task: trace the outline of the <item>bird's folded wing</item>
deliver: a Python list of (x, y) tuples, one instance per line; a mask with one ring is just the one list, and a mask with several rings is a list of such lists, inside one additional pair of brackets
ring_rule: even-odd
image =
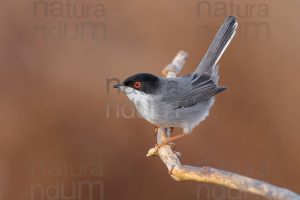
[(198, 103), (204, 102), (208, 100), (212, 97), (221, 92), (225, 90), (227, 88), (222, 87), (218, 87), (213, 81), (208, 73), (205, 73), (200, 76), (198, 76), (182, 77), (182, 80), (178, 82), (178, 86), (174, 92), (169, 94), (164, 100), (166, 102), (171, 102), (171, 106), (175, 109), (190, 107)]

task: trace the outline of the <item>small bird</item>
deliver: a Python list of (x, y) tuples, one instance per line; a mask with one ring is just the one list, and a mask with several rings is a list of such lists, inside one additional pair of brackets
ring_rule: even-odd
[(230, 15), (225, 21), (218, 31), (214, 39), (204, 57), (194, 72), (181, 77), (171, 78), (160, 77), (147, 73), (141, 73), (128, 77), (122, 84), (118, 84), (113, 87), (121, 89), (134, 104), (141, 116), (148, 121), (158, 127), (164, 128), (173, 127), (178, 127), (183, 128), (183, 133), (179, 135), (168, 138), (165, 144), (179, 138), (192, 132), (193, 128), (206, 118), (215, 100), (214, 96), (226, 90), (226, 87), (218, 86), (218, 67), (217, 63), (235, 34), (238, 25), (236, 17)]

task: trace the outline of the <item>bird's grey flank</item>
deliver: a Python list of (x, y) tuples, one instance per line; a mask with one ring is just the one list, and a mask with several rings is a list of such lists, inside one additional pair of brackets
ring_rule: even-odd
[(140, 73), (130, 76), (121, 84), (115, 86), (123, 91), (134, 104), (141, 116), (148, 121), (156, 126), (163, 128), (172, 127), (178, 127), (183, 128), (183, 133), (187, 134), (192, 132), (193, 128), (206, 118), (209, 114), (210, 109), (215, 101), (215, 95), (226, 90), (226, 87), (218, 86), (218, 81), (219, 77), (217, 64), (219, 60), (236, 33), (238, 23), (236, 17), (232, 16), (229, 16), (219, 29), (215, 37), (203, 58), (195, 70), (195, 71), (187, 75), (174, 78), (159, 77), (148, 73)]

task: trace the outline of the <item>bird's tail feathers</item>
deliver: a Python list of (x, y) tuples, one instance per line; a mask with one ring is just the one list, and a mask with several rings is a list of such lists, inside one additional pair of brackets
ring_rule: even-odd
[(214, 73), (216, 74), (218, 80), (218, 77), (217, 72), (218, 68), (216, 65), (218, 61), (224, 52), (230, 42), (234, 36), (236, 32), (237, 26), (238, 25), (236, 17), (232, 16), (229, 16), (222, 25), (218, 31), (215, 37), (205, 55), (198, 66), (197, 67), (194, 73), (196, 73), (200, 74), (205, 72), (209, 73), (213, 75)]

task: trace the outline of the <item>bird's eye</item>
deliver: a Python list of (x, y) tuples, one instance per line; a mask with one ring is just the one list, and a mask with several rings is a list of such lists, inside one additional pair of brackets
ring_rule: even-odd
[(134, 86), (135, 89), (137, 89), (141, 88), (141, 84), (142, 85), (140, 81), (136, 81), (133, 86)]

